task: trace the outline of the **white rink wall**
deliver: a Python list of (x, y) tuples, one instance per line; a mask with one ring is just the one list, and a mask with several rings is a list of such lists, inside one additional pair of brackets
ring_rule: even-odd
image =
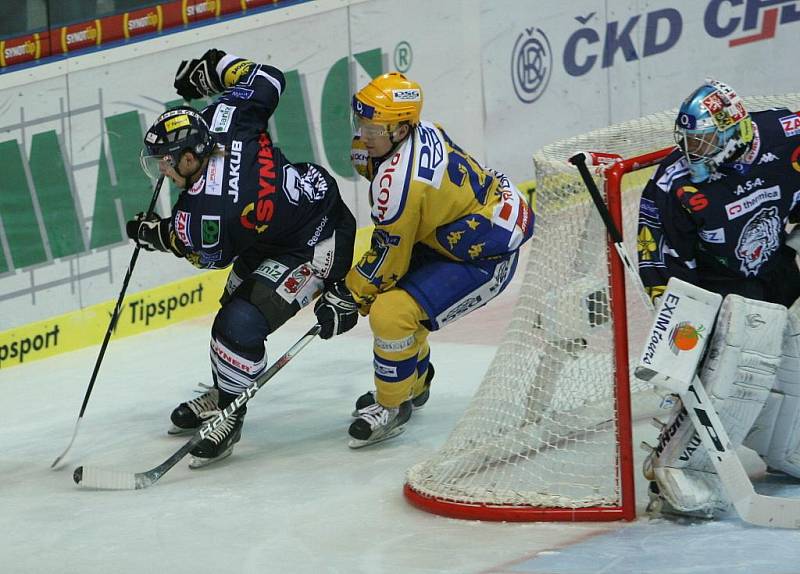
[[(273, 125), (274, 136), (294, 161), (317, 161), (332, 171), (361, 225), (369, 224), (365, 184), (356, 180), (348, 166), (349, 96), (374, 74), (399, 68), (421, 83), (425, 91), (424, 117), (441, 122), (455, 141), (479, 159), (521, 181), (532, 179), (532, 151), (549, 142), (676, 105), (708, 75), (728, 82), (743, 95), (796, 92), (796, 42), (800, 28), (800, 7), (796, 1), (722, 0), (575, 0), (568, 2), (517, 0), (316, 0), (0, 75), (0, 149), (11, 173), (0, 186), (0, 332), (116, 298), (132, 250), (122, 231), (123, 220), (146, 206), (151, 190), (135, 164), (143, 129), (176, 97), (171, 86), (179, 60), (197, 57), (212, 46), (289, 71), (291, 82)], [(155, 256), (141, 257), (128, 292), (136, 292), (197, 273), (189, 266)], [(160, 213), (169, 212), (169, 194), (161, 193)]]

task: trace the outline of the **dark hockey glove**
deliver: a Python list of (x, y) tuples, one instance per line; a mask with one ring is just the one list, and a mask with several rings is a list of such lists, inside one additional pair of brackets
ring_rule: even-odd
[(323, 339), (328, 339), (352, 329), (356, 325), (358, 318), (358, 308), (351, 293), (342, 280), (338, 281), (326, 289), (322, 296), (316, 302), (314, 311), (321, 328), (319, 336)]
[(148, 218), (144, 213), (138, 213), (134, 218), (126, 223), (126, 234), (140, 247), (148, 251), (169, 251), (169, 220), (160, 218), (156, 213), (151, 213)]
[(217, 72), (216, 67), (220, 59), (225, 56), (225, 52), (211, 48), (201, 58), (188, 61), (182, 61), (175, 76), (174, 86), (178, 94), (187, 101), (215, 95), (224, 91), (224, 85)]

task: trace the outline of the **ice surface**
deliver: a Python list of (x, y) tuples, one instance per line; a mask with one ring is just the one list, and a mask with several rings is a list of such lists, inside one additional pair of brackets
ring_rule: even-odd
[[(427, 514), (408, 505), (401, 492), (405, 470), (440, 446), (461, 414), (489, 364), (515, 298), (513, 292), (430, 338), (437, 372), (428, 406), (415, 414), (403, 435), (389, 442), (356, 451), (348, 449), (346, 432), (354, 399), (371, 386), (371, 341), (366, 320), (351, 333), (329, 341), (315, 340), (251, 401), (241, 441), (227, 462), (191, 472), (183, 461), (149, 489), (129, 492), (85, 491), (72, 484), (72, 469), (84, 463), (122, 470), (144, 471), (163, 461), (187, 439), (166, 436), (171, 408), (190, 397), (198, 381), (209, 382), (207, 342), (211, 316), (136, 337), (111, 342), (75, 445), (60, 470), (50, 471), (49, 464), (69, 441), (98, 347), (0, 371), (2, 410), (0, 429), (0, 573), (225, 573), (459, 573), (520, 572), (544, 574), (635, 573), (800, 573), (800, 533), (749, 528), (733, 517), (720, 522), (688, 525), (643, 518), (631, 524), (513, 524), (460, 521)], [(277, 359), (314, 321), (307, 309), (268, 340), (269, 359)], [(800, 485), (789, 480), (767, 485), (771, 492), (800, 496)]]

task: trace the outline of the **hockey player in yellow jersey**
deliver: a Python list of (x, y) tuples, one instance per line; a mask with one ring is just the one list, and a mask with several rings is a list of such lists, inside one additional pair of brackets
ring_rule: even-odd
[(358, 172), (370, 181), (371, 218), (375, 226), (369, 250), (342, 281), (327, 286), (315, 309), (325, 339), (354, 327), (358, 313), (368, 315), (374, 338), (374, 389), (358, 398), (350, 430), (350, 447), (357, 448), (398, 435), (414, 410), (426, 403), (433, 374), (427, 335), (493, 300), (509, 283), (516, 269), (519, 248), (533, 233), (534, 215), (519, 190), (500, 172), (484, 167), (451, 140), (441, 125), (420, 120), (423, 98), (421, 87), (398, 72), (376, 77), (352, 98), (355, 137), (351, 157)]

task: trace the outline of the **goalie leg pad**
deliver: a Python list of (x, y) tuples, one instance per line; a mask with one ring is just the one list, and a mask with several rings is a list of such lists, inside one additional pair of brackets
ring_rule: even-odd
[(668, 504), (663, 510), (669, 509), (681, 513), (711, 517), (716, 510), (727, 509), (727, 503), (722, 492), (721, 482), (713, 470), (704, 467), (696, 468), (689, 465), (696, 458), (695, 454), (702, 451), (701, 440), (695, 431), (690, 419), (682, 405), (678, 403), (673, 409), (669, 420), (660, 434), (658, 445), (645, 460), (644, 475), (649, 480), (655, 480), (658, 486), (659, 497), (664, 499)]
[[(747, 299), (734, 294), (725, 298), (716, 321), (714, 334), (701, 373), (701, 379), (724, 426), (729, 433), (732, 448), (740, 446), (768, 398), (774, 382), (780, 359), (783, 330), (786, 323), (786, 310), (783, 306)], [(712, 464), (683, 408), (677, 406), (659, 438), (659, 445), (646, 461), (645, 473), (656, 480), (663, 497), (678, 511), (712, 513), (727, 508), (726, 498)]]
[[(747, 299), (737, 295), (729, 295), (723, 302), (715, 327), (715, 331), (700, 376), (724, 427), (728, 432), (733, 448), (741, 445), (767, 400), (774, 384), (781, 358), (781, 350), (787, 314), (786, 308), (780, 305)], [(705, 453), (694, 464), (704, 463), (703, 468), (711, 470), (712, 466)]]
[(769, 467), (800, 478), (800, 300), (790, 308), (783, 340), (782, 357), (777, 373), (777, 380), (768, 402), (756, 421), (753, 431), (747, 438), (746, 444), (757, 451), (765, 460)]

